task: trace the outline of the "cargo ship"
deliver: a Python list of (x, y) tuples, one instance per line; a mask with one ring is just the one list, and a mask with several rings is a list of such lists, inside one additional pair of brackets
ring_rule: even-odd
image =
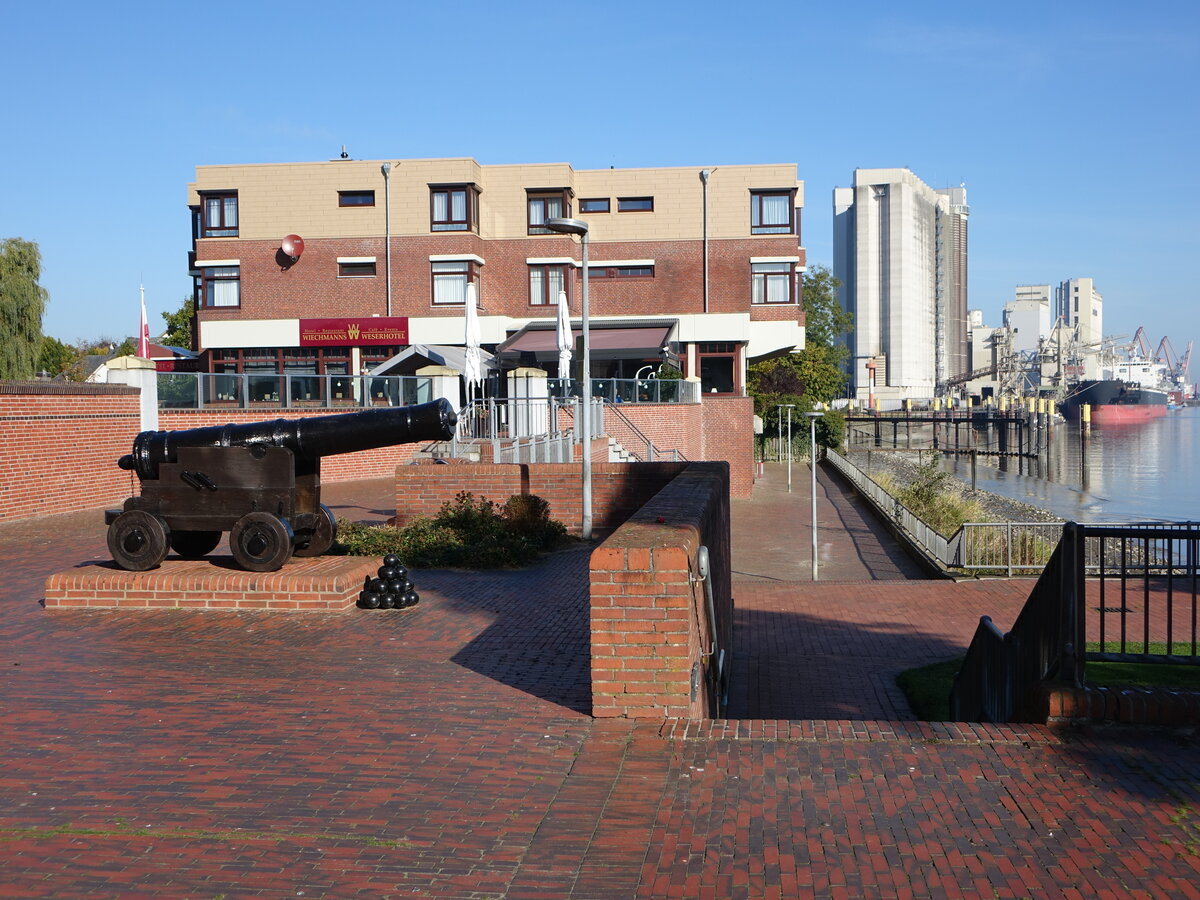
[(1079, 421), (1081, 406), (1088, 405), (1091, 409), (1091, 423), (1096, 424), (1119, 424), (1143, 422), (1166, 415), (1168, 407), (1168, 392), (1118, 380), (1084, 380), (1071, 387), (1060, 405), (1063, 416), (1070, 421)]

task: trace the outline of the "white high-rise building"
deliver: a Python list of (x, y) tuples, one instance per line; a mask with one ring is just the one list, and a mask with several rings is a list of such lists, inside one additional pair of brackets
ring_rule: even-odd
[(1041, 339), (1049, 337), (1052, 325), (1051, 312), (1051, 285), (1016, 286), (1014, 300), (1005, 305), (1003, 311), (1003, 323), (1011, 332), (1012, 350), (1028, 354), (1037, 354)]
[[(1097, 349), (1103, 340), (1103, 297), (1095, 290), (1093, 278), (1072, 278), (1062, 282), (1057, 288), (1055, 294), (1055, 314), (1065, 325), (1074, 328), (1078, 344), (1085, 352)], [(1086, 377), (1098, 377), (1094, 372)]]
[(933, 397), (939, 385), (967, 371), (967, 206), (965, 186), (934, 191), (907, 168), (855, 169), (853, 187), (834, 189), (834, 275), (843, 283), (838, 293), (842, 306), (854, 315), (854, 329), (847, 338), (851, 353), (851, 388), (855, 397), (865, 399), (873, 395), (884, 402)]

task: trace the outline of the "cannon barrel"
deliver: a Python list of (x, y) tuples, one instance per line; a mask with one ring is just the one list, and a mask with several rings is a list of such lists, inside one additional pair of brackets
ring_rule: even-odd
[(120, 458), (118, 467), (136, 472), (140, 480), (157, 480), (159, 464), (176, 462), (178, 447), (261, 446), (288, 448), (298, 459), (315, 460), (327, 456), (419, 441), (451, 439), (454, 435), (457, 417), (449, 401), (441, 399), (424, 404), (308, 418), (215, 426), (179, 431), (145, 431), (136, 436), (131, 453)]

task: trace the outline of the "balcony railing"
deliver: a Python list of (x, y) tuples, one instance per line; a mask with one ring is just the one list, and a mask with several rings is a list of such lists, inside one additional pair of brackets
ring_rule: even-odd
[[(612, 403), (700, 403), (700, 383), (677, 379), (603, 379), (595, 378), (591, 380), (592, 397)], [(582, 397), (582, 382), (575, 379), (548, 378), (548, 391), (552, 397)]]
[(282, 374), (228, 374), (159, 372), (158, 377), (159, 409), (258, 408), (360, 408), (374, 406), (404, 406), (428, 402), (434, 399), (431, 378), (418, 376), (369, 376)]

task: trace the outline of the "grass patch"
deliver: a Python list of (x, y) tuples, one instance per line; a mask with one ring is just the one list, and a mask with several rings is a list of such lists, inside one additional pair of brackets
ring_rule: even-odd
[(897, 683), (903, 691), (916, 718), (922, 721), (948, 721), (950, 716), (949, 700), (955, 676), (961, 667), (963, 657), (953, 659), (901, 672), (897, 677)]
[[(1200, 690), (1200, 665), (1173, 665), (1165, 664), (1091, 661), (1086, 664), (1086, 676), (1088, 685), (1114, 688), (1127, 687), (1138, 687), (1174, 690)], [(962, 657), (903, 671), (897, 677), (897, 684), (903, 691), (916, 718), (922, 721), (947, 721), (950, 715), (949, 700), (955, 677), (963, 661)], [(1088, 649), (1097, 650), (1100, 645), (1092, 644)]]
[(1090, 661), (1085, 665), (1088, 684), (1115, 687), (1140, 687), (1200, 691), (1200, 666), (1144, 663)]

